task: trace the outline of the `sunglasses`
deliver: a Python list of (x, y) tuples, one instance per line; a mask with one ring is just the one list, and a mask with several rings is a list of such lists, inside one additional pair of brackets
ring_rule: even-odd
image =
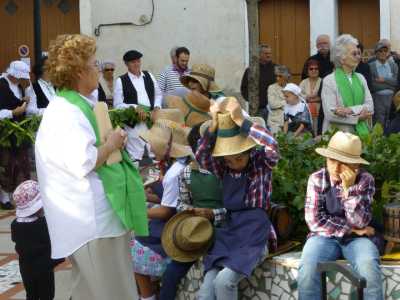
[(105, 68), (104, 71), (106, 72), (110, 71), (114, 71), (114, 69), (112, 68)]
[(316, 67), (312, 68), (312, 67), (307, 69), (310, 71), (317, 71), (320, 69)]

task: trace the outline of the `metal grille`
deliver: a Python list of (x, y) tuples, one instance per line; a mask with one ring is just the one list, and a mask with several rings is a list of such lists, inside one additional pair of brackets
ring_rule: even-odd
[(17, 4), (12, 0), (9, 0), (5, 6), (5, 8), (6, 12), (10, 15), (14, 15), (16, 12), (18, 8)]

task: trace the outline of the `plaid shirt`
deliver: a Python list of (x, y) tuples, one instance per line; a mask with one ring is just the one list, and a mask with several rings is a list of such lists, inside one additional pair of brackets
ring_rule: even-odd
[[(249, 120), (245, 120), (240, 129), (242, 134), (246, 135), (253, 139), (261, 148), (257, 147), (253, 148), (250, 153), (250, 157), (248, 167), (246, 171), (249, 181), (248, 191), (245, 200), (245, 206), (248, 207), (268, 209), (270, 206), (270, 198), (272, 190), (272, 169), (277, 163), (279, 159), (278, 145), (276, 141), (268, 131), (263, 127), (253, 123)], [(211, 156), (216, 140), (216, 135), (209, 133), (207, 128), (203, 137), (200, 141), (200, 144), (196, 153), (196, 158), (200, 165), (217, 176), (222, 179), (226, 173), (236, 176), (238, 174), (226, 166), (223, 159)], [(276, 246), (276, 234), (273, 227), (269, 238)]]
[(311, 175), (308, 181), (307, 192), (305, 206), (305, 219), (310, 231), (309, 236), (318, 235), (328, 237), (335, 237), (340, 238), (351, 233), (352, 228), (365, 228), (370, 222), (372, 218), (371, 206), (375, 190), (374, 179), (372, 175), (366, 172), (362, 172), (358, 174), (354, 185), (349, 188), (348, 193), (348, 197), (344, 198), (343, 193), (343, 189), (339, 183), (332, 183), (335, 187), (337, 191), (336, 196), (340, 201), (346, 217), (341, 217), (330, 215), (326, 208), (324, 198), (324, 194), (331, 188), (331, 181), (325, 167)]
[[(192, 196), (190, 191), (191, 177), (192, 168), (190, 164), (185, 167), (179, 177), (179, 196), (178, 200), (177, 211), (179, 212), (193, 208), (194, 208), (193, 203)], [(217, 209), (213, 209), (214, 219), (214, 225), (216, 226), (220, 224), (224, 221), (226, 212), (226, 208), (219, 208)], [(199, 172), (206, 174), (211, 174), (209, 171), (199, 168)]]

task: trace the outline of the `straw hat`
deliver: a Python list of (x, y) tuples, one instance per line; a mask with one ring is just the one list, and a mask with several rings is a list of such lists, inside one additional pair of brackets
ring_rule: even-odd
[(182, 113), (184, 117), (184, 121), (187, 126), (192, 127), (195, 125), (211, 119), (209, 114), (210, 100), (206, 97), (198, 92), (194, 91), (188, 93), (185, 97), (170, 96), (166, 96), (166, 102), (168, 108), (174, 108), (178, 109)]
[(393, 100), (393, 102), (395, 106), (396, 111), (399, 111), (400, 109), (400, 91), (399, 91), (394, 95)]
[(205, 254), (213, 242), (213, 227), (211, 223), (207, 218), (196, 216), (191, 212), (184, 211), (173, 216), (167, 223), (164, 228), (161, 238), (163, 248), (169, 257), (170, 257), (174, 260), (181, 262), (191, 262), (196, 260)]
[[(229, 112), (227, 112), (226, 107), (233, 101), (238, 101), (233, 97), (226, 97), (219, 105), (221, 113), (218, 113), (217, 116), (218, 127), (216, 133), (217, 139), (213, 151), (212, 156), (218, 157), (219, 156), (225, 156), (238, 154), (246, 151), (256, 146), (256, 142), (251, 138), (242, 134), (239, 127), (233, 121)], [(258, 117), (248, 117), (247, 119), (265, 128), (265, 122), (262, 118)], [(211, 120), (203, 123), (200, 128), (200, 133), (202, 137), (205, 131), (211, 124)]]
[(139, 133), (139, 136), (151, 145), (152, 148), (158, 152), (163, 152), (167, 150), (168, 144), (171, 140), (170, 157), (176, 158), (188, 156), (193, 154), (187, 140), (187, 137), (191, 129), (182, 124), (172, 121), (164, 119), (157, 119), (153, 124), (150, 130), (146, 130)]
[(154, 119), (155, 120), (163, 119), (173, 121), (180, 124), (184, 124), (185, 123), (183, 114), (182, 113), (179, 109), (175, 108), (168, 108), (164, 109), (160, 109), (153, 111)]
[(325, 157), (333, 159), (344, 163), (355, 164), (364, 164), (368, 165), (370, 163), (361, 157), (362, 149), (362, 145), (361, 141), (359, 137), (350, 133), (339, 131), (333, 135), (328, 144), (328, 147), (324, 148), (316, 148), (316, 152), (321, 155)]
[(190, 79), (194, 79), (200, 83), (204, 91), (211, 92), (218, 92), (222, 91), (215, 82), (215, 69), (212, 67), (206, 64), (194, 64), (189, 74), (187, 75), (183, 75), (180, 79), (182, 84), (186, 87), (188, 87), (188, 83)]

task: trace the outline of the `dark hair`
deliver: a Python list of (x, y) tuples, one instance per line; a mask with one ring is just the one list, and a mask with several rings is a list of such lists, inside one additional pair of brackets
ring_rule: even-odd
[(42, 77), (43, 73), (44, 66), (46, 61), (48, 58), (47, 56), (43, 56), (34, 66), (32, 69), (32, 73), (35, 75), (36, 80), (40, 79)]
[(357, 46), (358, 49), (359, 47), (361, 54), (362, 54), (364, 50), (364, 47), (362, 43), (360, 41)]
[(194, 125), (190, 131), (188, 136), (187, 139), (189, 144), (191, 148), (193, 153), (196, 153), (198, 146), (198, 142), (201, 137), (200, 134), (200, 126), (203, 124), (201, 123)]
[(308, 61), (307, 59), (306, 66), (307, 71), (309, 67), (313, 65), (319, 66), (317, 67), (320, 68), (320, 64), (318, 60), (313, 59), (309, 59)]
[(175, 52), (176, 54), (177, 59), (179, 57), (181, 53), (186, 53), (184, 54), (190, 55), (190, 51), (185, 47), (178, 47)]

